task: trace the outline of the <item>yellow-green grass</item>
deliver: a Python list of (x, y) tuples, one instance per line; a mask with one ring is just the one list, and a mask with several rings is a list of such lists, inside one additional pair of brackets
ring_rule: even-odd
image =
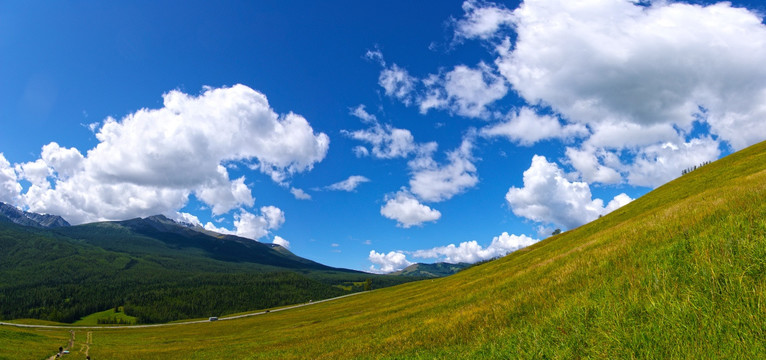
[(114, 308), (88, 315), (73, 323), (73, 325), (88, 325), (111, 324), (136, 324), (136, 318), (125, 314), (120, 307), (121, 312), (115, 312)]
[[(766, 343), (766, 143), (761, 143), (679, 178), (603, 218), (491, 262), (462, 271), (450, 277), (411, 283), (310, 306), (235, 320), (152, 328), (93, 330), (90, 354), (94, 359), (267, 359), (404, 358), (427, 359), (522, 358), (650, 358), (654, 359), (721, 358), (744, 359), (764, 358)], [(46, 339), (68, 339), (66, 331), (31, 331), (3, 328), (0, 334), (0, 352), (14, 354), (4, 339), (17, 333), (36, 334)]]
[(35, 319), (15, 319), (13, 320), (3, 321), (6, 322), (17, 324), (38, 325), (46, 325), (61, 326), (65, 326), (68, 324), (58, 322), (45, 320)]

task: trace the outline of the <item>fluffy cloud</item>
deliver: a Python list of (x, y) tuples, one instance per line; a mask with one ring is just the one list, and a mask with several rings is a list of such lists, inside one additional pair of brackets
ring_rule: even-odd
[(188, 224), (195, 226), (203, 226), (198, 217), (192, 214), (184, 212), (172, 212), (167, 215), (167, 217), (181, 223)]
[(209, 222), (204, 226), (208, 230), (226, 234), (232, 234), (250, 239), (257, 240), (269, 234), (270, 231), (278, 229), (284, 223), (285, 219), (284, 212), (279, 208), (272, 206), (260, 207), (260, 214), (258, 215), (242, 210), (234, 216), (235, 220), (234, 222), (235, 230), (229, 230), (225, 228), (219, 228)]
[[(766, 127), (766, 67), (761, 65), (766, 62), (766, 29), (760, 15), (724, 2), (706, 6), (660, 1), (644, 6), (628, 1), (601, 0), (584, 3), (564, 0), (527, 1), (513, 12), (512, 20), (518, 37), (515, 45), (506, 40), (497, 47), (499, 71), (530, 104), (544, 103), (548, 105), (571, 121), (591, 124), (609, 122), (643, 128), (661, 125), (650, 138), (652, 143), (661, 143), (674, 127), (685, 133), (691, 130), (692, 123), (699, 119), (708, 123), (712, 132), (738, 149), (762, 140)], [(467, 11), (469, 19), (476, 11)], [(594, 129), (595, 137), (602, 130)]]
[(435, 258), (441, 261), (451, 263), (473, 263), (506, 255), (508, 253), (533, 244), (540, 240), (528, 237), (525, 235), (510, 235), (505, 231), (499, 236), (494, 237), (490, 245), (484, 248), (475, 241), (471, 241), (463, 242), (456, 246), (452, 244), (445, 246), (424, 250), (418, 250), (412, 253), (413, 257), (424, 258)]
[(464, 19), (457, 21), (455, 33), (456, 38), (477, 38), (486, 40), (496, 36), (499, 30), (503, 27), (509, 27), (513, 25), (513, 13), (504, 7), (477, 1), (470, 0), (463, 3), (462, 8), (466, 14)]
[(603, 200), (592, 198), (589, 185), (584, 182), (570, 182), (562, 171), (556, 164), (548, 162), (544, 156), (534, 155), (530, 168), (523, 173), (524, 188), (511, 187), (506, 195), (506, 199), (514, 214), (545, 224), (549, 223), (571, 229), (591, 221), (629, 202), (630, 198), (626, 194), (617, 195), (605, 208)]
[(711, 138), (707, 137), (676, 144), (671, 142), (649, 146), (642, 149), (636, 156), (634, 161), (630, 166), (629, 171), (628, 182), (632, 185), (656, 187), (679, 176), (684, 169), (709, 161), (716, 160), (720, 156), (719, 143)]
[(439, 211), (422, 204), (414, 197), (406, 191), (400, 191), (393, 196), (387, 196), (385, 200), (386, 202), (381, 208), (380, 213), (385, 217), (397, 221), (397, 226), (406, 228), (423, 224), (424, 222), (437, 221), (442, 215)]
[(470, 68), (464, 65), (459, 65), (442, 76), (432, 75), (423, 81), (426, 86), (425, 94), (418, 101), (421, 113), (426, 113), (430, 108), (446, 109), (461, 116), (483, 118), (489, 117), (489, 113), (486, 106), (505, 96), (508, 90), (506, 83), (502, 76), (495, 74), (493, 70), (484, 63), (480, 63), (476, 68)]
[(475, 186), (479, 182), (472, 156), (473, 144), (473, 135), (468, 135), (462, 142), (460, 147), (447, 153), (448, 163), (440, 166), (430, 157), (420, 157), (410, 162), (410, 166), (413, 172), (412, 178), (409, 183), (412, 193), (426, 201), (436, 202), (447, 200), (471, 187)]
[(31, 211), (60, 214), (74, 224), (96, 220), (113, 220), (171, 212), (182, 208), (192, 194), (211, 207), (213, 214), (221, 214), (240, 206), (252, 206), (254, 200), (244, 178), (230, 179), (224, 164), (240, 161), (282, 183), (293, 174), (309, 170), (326, 155), (330, 140), (325, 133), (316, 134), (304, 117), (291, 113), (280, 116), (270, 108), (266, 96), (244, 85), (236, 85), (228, 88), (206, 88), (202, 94), (195, 96), (173, 91), (163, 95), (163, 107), (159, 109), (141, 109), (118, 120), (107, 118), (96, 134), (99, 143), (84, 156), (76, 148), (63, 148), (53, 142), (43, 147), (41, 159), (15, 166), (19, 176), (33, 183), (23, 197), (23, 202)]
[(411, 95), (414, 90), (417, 79), (411, 76), (406, 70), (399, 67), (395, 64), (382, 70), (379, 76), (379, 84), (384, 90), (386, 95), (394, 97), (398, 99), (408, 106), (411, 103), (412, 95)]
[(20, 195), (22, 188), (17, 179), (16, 173), (10, 163), (6, 159), (2, 153), (0, 153), (0, 202), (10, 203), (16, 205), (20, 200)]
[[(378, 253), (373, 250), (371, 250), (368, 257), (369, 261), (373, 263), (370, 267), (370, 272), (381, 273), (387, 273), (400, 270), (412, 264), (406, 258), (405, 253), (392, 251), (386, 254), (384, 253)], [(374, 266), (376, 265), (380, 266), (377, 268)]]
[(285, 249), (289, 249), (290, 244), (289, 241), (288, 241), (283, 238), (279, 236), (274, 236), (272, 243), (284, 247)]
[[(351, 131), (342, 130), (343, 134), (357, 140), (369, 143), (372, 147), (372, 155), (377, 158), (388, 159), (402, 157), (406, 157), (418, 150), (418, 146), (415, 143), (414, 138), (410, 131), (405, 129), (393, 128), (390, 124), (382, 125), (376, 122), (370, 128), (356, 131)], [(355, 150), (356, 155), (360, 157), (368, 154), (369, 152), (366, 148), (362, 147), (363, 150)]]
[(226, 212), (235, 207), (241, 205), (252, 206), (254, 202), (250, 189), (244, 184), (245, 178), (243, 177), (230, 181), (226, 168), (219, 165), (218, 167), (219, 177), (209, 179), (209, 182), (201, 186), (195, 193), (198, 198), (207, 204), (211, 205), (213, 215), (219, 215)]
[(329, 190), (342, 191), (352, 192), (350, 191), (355, 191), (356, 187), (362, 183), (368, 182), (371, 180), (363, 176), (358, 175), (354, 175), (344, 180), (325, 187)]
[(530, 146), (539, 141), (553, 138), (568, 139), (586, 136), (590, 133), (587, 128), (581, 124), (567, 124), (562, 126), (558, 118), (552, 115), (539, 115), (532, 109), (528, 107), (522, 107), (520, 110), (511, 112), (506, 121), (486, 127), (481, 130), (481, 135), (489, 137), (494, 137), (501, 136), (525, 146)]
[(619, 171), (612, 167), (607, 166), (600, 163), (608, 157), (608, 161), (619, 168), (619, 160), (615, 154), (604, 150), (591, 147), (586, 147), (583, 149), (568, 147), (566, 150), (567, 157), (570, 163), (579, 173), (582, 179), (589, 183), (598, 182), (605, 184), (616, 184), (621, 182), (622, 177)]
[(311, 199), (311, 195), (307, 193), (303, 190), (298, 188), (292, 187), (290, 189), (291, 194), (297, 199), (300, 200), (309, 200)]

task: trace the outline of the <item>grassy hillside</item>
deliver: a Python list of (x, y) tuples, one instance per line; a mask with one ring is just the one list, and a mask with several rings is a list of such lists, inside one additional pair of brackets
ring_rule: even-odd
[[(93, 330), (89, 354), (94, 358), (125, 359), (261, 359), (411, 358), (420, 359), (529, 358), (547, 359), (596, 358), (723, 358), (756, 359), (766, 353), (766, 143), (761, 143), (687, 174), (601, 219), (496, 260), (460, 272), (449, 277), (410, 283), (316, 305), (237, 320), (145, 329)], [(0, 329), (0, 353), (13, 355), (20, 343), (39, 341), (65, 337), (66, 331)], [(17, 345), (6, 345), (9, 336)], [(49, 353), (31, 354), (42, 358)], [(76, 330), (80, 338), (86, 331)]]

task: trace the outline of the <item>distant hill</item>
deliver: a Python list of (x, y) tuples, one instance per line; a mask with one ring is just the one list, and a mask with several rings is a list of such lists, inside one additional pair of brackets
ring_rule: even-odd
[(61, 217), (56, 215), (40, 214), (23, 211), (11, 205), (1, 202), (0, 203), (0, 218), (4, 217), (14, 223), (20, 225), (41, 228), (66, 227), (71, 225)]
[(126, 314), (137, 317), (139, 322), (154, 323), (188, 318), (214, 316), (326, 298), (363, 290), (365, 279), (372, 279), (373, 289), (415, 280), (411, 277), (367, 274), (359, 271), (330, 267), (298, 256), (278, 245), (261, 243), (250, 239), (210, 232), (187, 224), (181, 224), (160, 215), (121, 221), (46, 228), (32, 216), (8, 211), (16, 219), (21, 219), (21, 226), (5, 214), (0, 218), (0, 250), (0, 319), (31, 318), (64, 322), (73, 322), (86, 315), (123, 305)]
[(398, 275), (431, 278), (443, 277), (451, 275), (471, 265), (467, 263), (460, 263), (454, 264), (441, 262), (439, 263), (429, 264), (419, 263), (413, 264), (399, 271), (391, 273), (390, 275)]

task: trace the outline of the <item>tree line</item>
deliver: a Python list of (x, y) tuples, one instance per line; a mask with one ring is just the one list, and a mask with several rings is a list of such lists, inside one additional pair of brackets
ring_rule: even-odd
[(711, 163), (711, 161), (707, 161), (697, 165), (693, 166), (686, 169), (682, 170), (682, 175), (685, 175), (695, 170)]

